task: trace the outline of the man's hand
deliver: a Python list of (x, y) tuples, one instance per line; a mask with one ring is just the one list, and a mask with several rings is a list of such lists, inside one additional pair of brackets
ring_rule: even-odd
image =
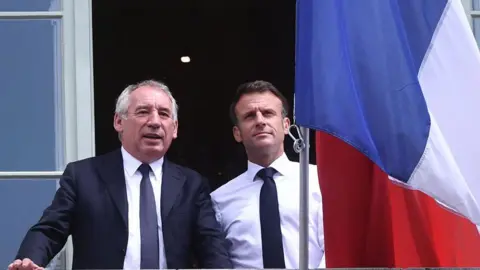
[(8, 266), (8, 270), (44, 270), (44, 268), (39, 266), (29, 259), (27, 258), (26, 258), (22, 260), (16, 259), (18, 260), (16, 260)]

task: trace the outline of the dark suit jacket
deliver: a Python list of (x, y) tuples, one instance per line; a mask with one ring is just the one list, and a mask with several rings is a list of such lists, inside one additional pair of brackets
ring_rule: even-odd
[[(73, 269), (122, 269), (124, 261), (128, 238), (127, 197), (122, 155), (120, 149), (107, 154), (79, 161), (68, 164), (60, 181), (60, 186), (51, 204), (44, 212), (39, 222), (28, 231), (20, 247), (16, 259), (30, 258), (40, 266), (46, 266), (55, 255), (62, 249), (69, 235), (72, 235), (74, 251), (73, 262)], [(228, 255), (228, 246), (220, 227), (216, 220), (209, 193), (210, 191), (206, 182), (197, 172), (175, 164), (164, 159), (161, 195), (161, 215), (167, 268), (191, 268), (195, 257), (200, 268), (233, 268)]]

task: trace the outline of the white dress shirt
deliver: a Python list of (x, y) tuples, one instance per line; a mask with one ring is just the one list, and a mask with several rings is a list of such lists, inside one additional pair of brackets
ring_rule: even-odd
[[(124, 264), (124, 269), (133, 270), (140, 269), (141, 257), (141, 243), (140, 220), (140, 183), (143, 175), (137, 170), (142, 163), (131, 155), (122, 147), (121, 150), (122, 152), (127, 194), (128, 208), (128, 241)], [(156, 204), (156, 209), (158, 220), (159, 250), (160, 252), (159, 261), (159, 265), (162, 269), (166, 268), (166, 262), (164, 248), (162, 229), (162, 224), (160, 208), (161, 186), (163, 158), (161, 159), (149, 164), (152, 170), (150, 172), (150, 179), (154, 193)]]
[[(230, 254), (235, 268), (263, 268), (261, 230), (259, 212), (259, 201), (260, 191), (263, 184), (262, 180), (254, 181), (257, 173), (263, 167), (248, 161), (248, 170), (211, 193), (213, 203), (216, 213), (217, 219), (221, 224), (227, 235), (227, 239), (232, 243)], [(278, 171), (274, 176), (278, 194), (281, 228), (286, 269), (299, 268), (299, 237), (300, 171), (299, 163), (289, 161), (285, 154), (272, 163), (271, 167)], [(308, 223), (309, 231), (309, 261), (308, 265), (309, 269), (324, 267), (324, 249), (323, 220), (321, 198), (317, 174), (317, 169), (315, 165), (309, 165), (309, 219)]]

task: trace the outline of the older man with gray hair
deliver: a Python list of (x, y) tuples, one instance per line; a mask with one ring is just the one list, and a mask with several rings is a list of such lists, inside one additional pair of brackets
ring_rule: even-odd
[(164, 157), (178, 131), (178, 106), (168, 87), (160, 82), (151, 80), (128, 86), (118, 97), (113, 124), (122, 144), (121, 148), (107, 154), (78, 161), (68, 164), (60, 181), (60, 186), (51, 204), (44, 212), (39, 222), (29, 230), (20, 247), (15, 261), (9, 265), (9, 269), (42, 269), (62, 249), (68, 237), (72, 235), (74, 251), (73, 260), (73, 269), (136, 269), (191, 268), (194, 259), (200, 268), (232, 268), (224, 235), (213, 211), (207, 181), (194, 171), (170, 162)]

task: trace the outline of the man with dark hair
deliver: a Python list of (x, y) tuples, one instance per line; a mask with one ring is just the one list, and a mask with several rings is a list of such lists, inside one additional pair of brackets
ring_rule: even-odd
[[(299, 268), (299, 216), (300, 186), (299, 179), (300, 171), (299, 164), (289, 161), (284, 151), (284, 139), (289, 129), (288, 106), (286, 98), (271, 83), (264, 81), (255, 81), (240, 85), (230, 108), (230, 115), (234, 124), (233, 135), (236, 141), (243, 143), (248, 159), (248, 170), (216, 190), (211, 194), (217, 218), (227, 235), (227, 239), (231, 242), (230, 255), (235, 268)], [(323, 218), (320, 192), (317, 174), (311, 172), (309, 182), (309, 268), (318, 268), (324, 265)], [(311, 164), (310, 171), (315, 172), (317, 167)]]

